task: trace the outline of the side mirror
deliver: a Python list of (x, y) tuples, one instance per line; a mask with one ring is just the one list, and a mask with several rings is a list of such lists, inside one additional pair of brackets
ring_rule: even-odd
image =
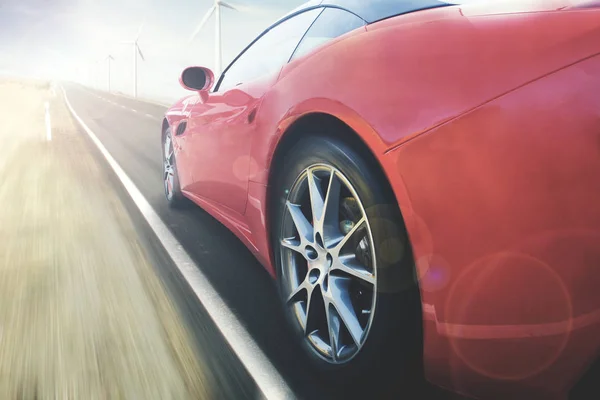
[(206, 94), (210, 91), (214, 83), (214, 74), (209, 68), (193, 66), (185, 69), (180, 76), (180, 83), (183, 88), (188, 90), (195, 91)]

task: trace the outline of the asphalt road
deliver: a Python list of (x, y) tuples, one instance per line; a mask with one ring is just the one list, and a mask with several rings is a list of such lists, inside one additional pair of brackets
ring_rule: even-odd
[[(367, 397), (372, 398), (449, 398), (446, 394), (427, 387), (423, 393), (406, 395), (399, 384), (379, 389), (370, 388), (368, 393), (347, 393), (343, 385), (333, 385), (317, 376), (304, 361), (299, 348), (290, 340), (279, 305), (274, 283), (269, 275), (240, 241), (221, 224), (199, 208), (194, 207), (179, 212), (168, 209), (163, 193), (160, 130), (165, 107), (65, 83), (65, 92), (74, 110), (95, 134), (132, 180), (212, 284), (232, 311), (236, 314), (265, 354), (282, 375), (299, 398), (326, 399)], [(224, 397), (233, 398), (250, 398), (256, 395), (257, 389), (254, 383), (211, 321), (205, 310), (179, 275), (149, 230), (145, 229), (144, 243), (156, 257), (154, 263), (197, 339), (206, 359), (211, 360), (216, 371), (214, 379)], [(141, 217), (136, 219), (140, 229), (144, 232), (144, 222)], [(136, 215), (136, 211), (132, 205), (131, 214)], [(115, 186), (121, 186), (115, 177)], [(121, 187), (122, 196), (128, 196)]]

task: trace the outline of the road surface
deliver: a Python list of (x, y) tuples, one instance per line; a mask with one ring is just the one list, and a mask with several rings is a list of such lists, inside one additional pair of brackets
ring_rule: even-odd
[[(221, 224), (199, 208), (194, 207), (183, 211), (170, 210), (167, 206), (163, 192), (160, 134), (161, 123), (166, 107), (94, 90), (73, 84), (64, 84), (65, 93), (75, 112), (94, 133), (141, 192), (227, 304), (236, 315), (274, 366), (282, 375), (299, 398), (321, 399), (355, 398), (358, 393), (345, 393), (344, 387), (334, 386), (324, 381), (305, 363), (298, 347), (290, 341), (278, 300), (274, 283), (269, 275), (239, 240)], [(173, 296), (187, 318), (193, 332), (200, 334), (209, 323), (201, 305), (165, 260), (158, 260), (158, 267)], [(211, 356), (218, 360), (218, 368), (230, 368), (238, 372), (234, 374), (239, 391), (250, 394), (252, 390), (238, 362), (232, 357), (219, 355), (221, 344)], [(379, 398), (397, 398), (403, 391), (392, 384), (389, 388), (371, 388), (367, 394)], [(448, 396), (427, 387), (427, 398)]]

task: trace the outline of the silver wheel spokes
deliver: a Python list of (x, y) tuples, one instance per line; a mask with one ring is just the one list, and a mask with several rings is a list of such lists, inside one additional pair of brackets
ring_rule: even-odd
[[(346, 362), (360, 350), (370, 327), (376, 295), (375, 267), (371, 233), (364, 209), (355, 191), (345, 177), (333, 167), (317, 165), (307, 169), (296, 182), (287, 201), (281, 243), (286, 251), (282, 253), (283, 278), (289, 289), (287, 303), (293, 310), (306, 337), (318, 353), (332, 363)], [(354, 212), (349, 212), (348, 201), (354, 205)]]
[(170, 135), (167, 135), (165, 139), (164, 147), (163, 151), (164, 155), (164, 172), (163, 177), (166, 197), (170, 199), (173, 195), (174, 180), (173, 153), (173, 148), (172, 141)]

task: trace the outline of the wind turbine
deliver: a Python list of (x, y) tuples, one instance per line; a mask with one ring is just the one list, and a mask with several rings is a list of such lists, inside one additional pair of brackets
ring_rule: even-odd
[(108, 91), (110, 94), (111, 74), (111, 60), (115, 60), (113, 56), (111, 54), (107, 54), (109, 55), (104, 59), (107, 61), (108, 67)]
[(139, 29), (137, 35), (133, 41), (127, 41), (121, 42), (124, 44), (133, 45), (133, 60), (134, 58), (133, 67), (134, 85), (133, 94), (137, 99), (137, 69), (138, 53), (142, 60), (145, 61), (144, 57), (138, 44), (139, 37), (141, 33), (144, 24), (142, 24)]
[(214, 0), (214, 3), (205, 15), (189, 39), (189, 43), (196, 37), (213, 13), (215, 13), (215, 29), (216, 27), (215, 36), (215, 68), (214, 72), (216, 77), (220, 75), (222, 63), (221, 31), (221, 7), (223, 7), (238, 11), (239, 9), (228, 3), (222, 0)]

